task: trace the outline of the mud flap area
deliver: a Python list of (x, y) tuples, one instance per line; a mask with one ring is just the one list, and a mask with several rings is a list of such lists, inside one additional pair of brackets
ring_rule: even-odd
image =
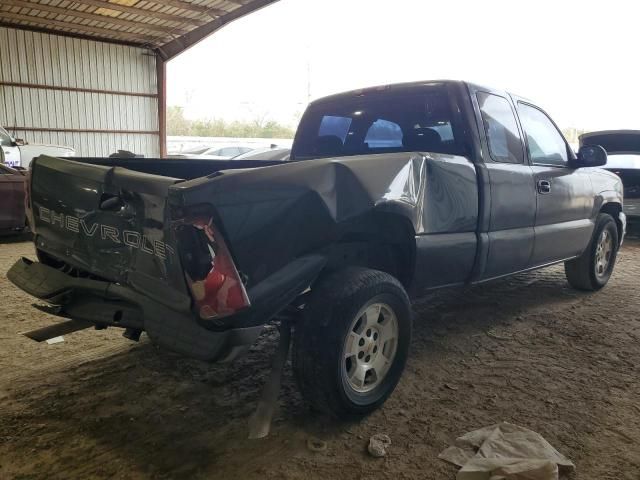
[(272, 360), (272, 368), (268, 378), (263, 388), (262, 394), (255, 411), (251, 416), (248, 423), (249, 429), (249, 439), (257, 439), (266, 437), (269, 433), (281, 386), (282, 375), (290, 347), (291, 331), (291, 323), (287, 320), (283, 320), (279, 326), (280, 337), (277, 349)]

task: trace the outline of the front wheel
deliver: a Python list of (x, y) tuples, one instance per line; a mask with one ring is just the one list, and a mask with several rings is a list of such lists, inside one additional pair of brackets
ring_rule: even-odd
[(337, 417), (349, 417), (366, 415), (382, 405), (395, 388), (401, 376), (407, 359), (412, 327), (410, 302), (402, 285), (393, 277), (383, 272), (360, 268), (349, 268), (329, 274), (314, 287), (309, 301), (305, 307), (302, 322), (296, 327), (293, 350), (293, 364), (295, 377), (306, 401), (314, 408)]
[(609, 214), (600, 213), (596, 220), (593, 236), (587, 248), (579, 258), (565, 262), (565, 273), (570, 285), (576, 289), (588, 291), (597, 291), (606, 285), (613, 271), (619, 246), (618, 231), (615, 221)]

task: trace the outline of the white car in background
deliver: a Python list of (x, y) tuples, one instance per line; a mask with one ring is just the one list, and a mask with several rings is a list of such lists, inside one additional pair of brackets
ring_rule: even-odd
[(636, 220), (640, 219), (640, 130), (607, 130), (587, 133), (580, 136), (580, 146), (593, 145), (599, 145), (607, 151), (608, 156), (606, 165), (601, 167), (614, 173), (620, 177), (623, 183), (624, 193), (624, 204), (623, 209), (628, 218)]
[(75, 151), (72, 147), (40, 144), (29, 144), (20, 139), (14, 139), (4, 128), (0, 127), (0, 144), (4, 157), (4, 164), (13, 168), (19, 167), (28, 168), (33, 158), (43, 154), (59, 157), (68, 157), (75, 156)]
[(248, 152), (253, 151), (253, 147), (239, 146), (226, 146), (224, 147), (216, 146), (214, 147), (206, 148), (200, 153), (194, 153), (198, 150), (196, 147), (188, 149), (178, 153), (170, 154), (169, 158), (207, 159), (212, 160), (226, 160)]
[(254, 149), (250, 147), (240, 146), (229, 146), (225, 147), (213, 147), (203, 152), (200, 156), (204, 158), (231, 158), (248, 152)]
[(282, 148), (275, 146), (274, 147), (257, 149), (239, 155), (233, 158), (233, 160), (253, 160), (276, 161), (289, 161), (290, 158), (291, 148)]

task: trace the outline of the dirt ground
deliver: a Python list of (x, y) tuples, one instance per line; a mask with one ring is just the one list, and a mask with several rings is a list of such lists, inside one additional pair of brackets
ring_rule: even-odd
[[(456, 468), (437, 459), (438, 453), (464, 432), (505, 420), (537, 431), (578, 466), (574, 479), (640, 479), (640, 237), (629, 236), (622, 250), (614, 276), (604, 291), (589, 295), (569, 289), (561, 266), (461, 291), (440, 291), (415, 303), (415, 331), (409, 363), (398, 388), (383, 408), (359, 423), (343, 424), (310, 413), (303, 404), (287, 365), (280, 405), (271, 436), (264, 440), (246, 440), (246, 422), (256, 403), (277, 338), (277, 330), (271, 326), (247, 356), (231, 365), (208, 365), (159, 350), (144, 337), (136, 344), (124, 339), (118, 329), (86, 330), (65, 336), (64, 344), (37, 344), (18, 333), (53, 323), (54, 318), (31, 307), (34, 300), (7, 282), (5, 272), (20, 255), (33, 256), (33, 246), (22, 239), (0, 240), (0, 479), (182, 478), (209, 479), (454, 479)], [(375, 460), (365, 452), (369, 436), (386, 432), (393, 442), (387, 457)], [(306, 442), (314, 437), (327, 441), (326, 451), (310, 452)]]

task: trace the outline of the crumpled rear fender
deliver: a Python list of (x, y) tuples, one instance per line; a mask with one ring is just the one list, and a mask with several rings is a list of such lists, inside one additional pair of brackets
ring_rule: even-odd
[(306, 254), (321, 250), (342, 239), (364, 218), (382, 212), (402, 217), (410, 222), (416, 236), (454, 234), (464, 232), (475, 232), (478, 213), (478, 193), (475, 168), (469, 160), (459, 156), (425, 153), (396, 153), (301, 161), (255, 169), (223, 171), (214, 176), (180, 183), (170, 188), (169, 197), (173, 205), (183, 207), (210, 204), (221, 229), (226, 237), (238, 266), (249, 278), (249, 286), (260, 281), (294, 259)]

